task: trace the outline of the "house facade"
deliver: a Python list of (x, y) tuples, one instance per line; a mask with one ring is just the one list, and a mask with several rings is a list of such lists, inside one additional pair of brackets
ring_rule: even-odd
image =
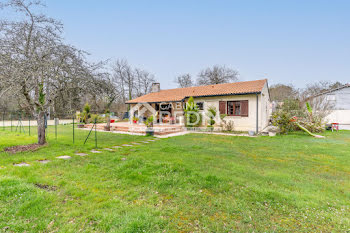
[(350, 130), (350, 83), (341, 87), (330, 90), (319, 94), (311, 98), (314, 104), (322, 104), (326, 106), (328, 112), (329, 112), (326, 118), (327, 123), (339, 123), (339, 128), (342, 129)]
[(225, 122), (232, 122), (235, 131), (254, 131), (258, 132), (263, 130), (268, 124), (270, 116), (270, 98), (268, 88), (268, 80), (261, 80), (212, 85), (161, 90), (159, 83), (154, 84), (152, 88), (152, 93), (134, 99), (127, 102), (131, 106), (130, 116), (138, 116), (141, 122), (152, 114), (155, 119), (155, 123), (162, 124), (175, 124), (184, 125), (186, 120), (184, 116), (184, 109), (190, 97), (193, 97), (195, 103), (202, 117), (201, 126), (206, 127), (210, 119), (207, 117), (209, 108), (215, 108), (217, 112), (215, 119), (216, 124), (213, 126), (220, 127), (222, 123), (220, 115), (225, 117), (223, 118)]

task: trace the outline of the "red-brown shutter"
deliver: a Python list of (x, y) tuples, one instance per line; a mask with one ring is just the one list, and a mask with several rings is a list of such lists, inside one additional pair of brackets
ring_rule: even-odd
[(249, 108), (248, 107), (248, 100), (245, 100), (241, 101), (241, 116), (244, 117), (248, 117)]
[(219, 110), (220, 114), (226, 114), (226, 101), (219, 101)]

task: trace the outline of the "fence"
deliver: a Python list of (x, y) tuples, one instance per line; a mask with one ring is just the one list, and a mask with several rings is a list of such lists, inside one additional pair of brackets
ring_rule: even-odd
[[(1, 113), (1, 127), (3, 131), (8, 131), (26, 134), (30, 136), (34, 136), (37, 135), (37, 122), (35, 118), (30, 115), (17, 112), (3, 113), (5, 112)], [(52, 118), (45, 117), (45, 128), (46, 132), (45, 134), (47, 138), (52, 136), (53, 133), (55, 140), (58, 140), (59, 132), (58, 125), (66, 125), (69, 129), (72, 142), (74, 145), (76, 142), (76, 132), (77, 124), (79, 124), (75, 118), (77, 116), (67, 115), (63, 115), (64, 119), (59, 118), (59, 116), (55, 116)], [(84, 141), (83, 145), (85, 145), (88, 140), (92, 134), (94, 129), (94, 134), (95, 146), (97, 149), (98, 142), (96, 120), (95, 121)], [(65, 137), (69, 133), (65, 132)]]

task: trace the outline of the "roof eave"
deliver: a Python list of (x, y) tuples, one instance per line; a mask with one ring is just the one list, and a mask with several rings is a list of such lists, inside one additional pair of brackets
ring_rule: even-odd
[[(258, 91), (256, 92), (251, 92), (237, 93), (221, 94), (213, 95), (209, 95), (193, 96), (194, 98), (207, 97), (212, 97), (225, 96), (238, 95), (242, 95), (257, 94), (261, 94), (262, 92), (263, 91)], [(192, 97), (190, 96), (185, 96), (184, 98), (180, 100), (165, 101), (161, 101), (143, 102), (126, 102), (126, 104), (130, 104), (147, 103), (154, 103), (171, 102), (180, 102), (185, 100), (186, 99)]]

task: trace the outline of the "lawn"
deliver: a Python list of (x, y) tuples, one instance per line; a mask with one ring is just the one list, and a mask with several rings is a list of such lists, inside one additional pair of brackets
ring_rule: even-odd
[[(136, 145), (97, 154), (89, 153), (94, 147), (93, 136), (84, 147), (83, 143), (88, 131), (76, 130), (76, 140), (73, 146), (71, 125), (58, 127), (58, 140), (55, 139), (54, 128), (49, 128), (48, 145), (34, 152), (24, 152), (16, 154), (0, 153), (0, 231), (17, 232), (154, 232), (233, 232), (300, 231), (311, 232), (350, 231), (350, 132), (326, 133), (327, 139), (317, 139), (301, 134), (272, 137), (260, 137), (256, 138), (193, 134), (154, 141), (147, 144)], [(150, 138), (145, 137), (98, 132), (98, 145), (100, 149), (133, 142), (140, 142)], [(36, 141), (36, 136), (0, 130), (0, 150), (11, 145), (28, 144)], [(14, 167), (12, 163), (28, 162), (30, 167)], [(69, 160), (55, 159), (61, 155), (69, 155), (73, 158)], [(90, 154), (84, 157), (77, 156), (74, 152), (85, 152)], [(47, 164), (37, 163), (41, 159), (48, 159), (52, 161)]]

